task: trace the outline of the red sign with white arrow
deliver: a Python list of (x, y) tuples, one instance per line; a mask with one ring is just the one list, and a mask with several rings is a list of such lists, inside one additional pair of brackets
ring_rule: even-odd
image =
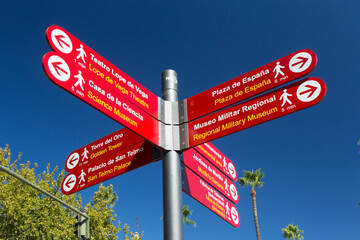
[(200, 178), (188, 168), (182, 165), (183, 177), (183, 191), (195, 199), (203, 205), (233, 226), (237, 228), (240, 224), (240, 218), (236, 207), (213, 188)]
[(125, 98), (129, 101), (155, 118), (158, 119), (158, 97), (145, 88), (133, 79), (112, 64), (86, 45), (72, 35), (64, 29), (58, 26), (53, 25), (48, 28), (46, 32), (46, 37), (49, 44), (54, 51), (63, 53), (71, 62), (76, 64), (83, 72), (88, 74), (93, 77), (97, 77), (105, 85), (118, 93), (121, 97)]
[(221, 171), (228, 177), (234, 181), (238, 180), (237, 179), (237, 173), (234, 165), (230, 159), (228, 158), (218, 149), (210, 142), (199, 145), (194, 148), (194, 149), (204, 156), (205, 158)]
[(65, 177), (62, 183), (62, 194), (68, 195), (89, 187), (114, 177), (128, 172), (160, 159), (154, 157), (154, 151), (159, 151), (154, 149), (153, 145), (147, 141), (143, 141), (123, 150), (120, 151), (108, 157), (99, 160), (89, 165), (85, 166), (70, 173)]
[(78, 65), (70, 63), (65, 59), (61, 53), (50, 52), (44, 55), (43, 60), (43, 67), (47, 76), (52, 82), (106, 115), (155, 144), (158, 145), (159, 141), (158, 126), (158, 121), (124, 98), (119, 97), (119, 93), (107, 87), (95, 77), (89, 77), (79, 69)]
[(245, 102), (196, 120), (188, 124), (189, 134), (189, 147), (191, 147), (237, 132), (256, 125), (306, 108), (314, 105), (322, 100), (326, 93), (326, 85), (320, 78), (311, 77), (282, 88), (252, 100)]
[(113, 154), (113, 153), (117, 152), (137, 143), (144, 141), (144, 139), (127, 128), (123, 128), (109, 135), (104, 137), (70, 153), (66, 161), (65, 166), (65, 170), (69, 172), (73, 171), (79, 168), (89, 164), (103, 158)]
[(238, 192), (236, 187), (229, 178), (228, 178), (223, 174), (203, 157), (198, 152), (193, 149), (189, 149), (183, 153), (183, 161), (186, 166), (208, 183), (225, 196), (231, 201), (236, 204), (239, 200)]
[(317, 63), (317, 57), (313, 51), (305, 49), (296, 52), (272, 62), (252, 71), (228, 81), (201, 93), (187, 99), (187, 120), (190, 121), (215, 111), (226, 107), (261, 93), (268, 90), (279, 86), (306, 75), (313, 70)]

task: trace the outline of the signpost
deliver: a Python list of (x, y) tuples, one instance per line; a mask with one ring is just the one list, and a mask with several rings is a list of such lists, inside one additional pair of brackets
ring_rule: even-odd
[(213, 188), (200, 178), (194, 173), (186, 167), (183, 166), (182, 170), (183, 178), (183, 191), (195, 199), (203, 205), (233, 226), (237, 228), (240, 224), (240, 218), (236, 207)]
[[(237, 173), (233, 163), (213, 145), (207, 142), (312, 106), (320, 102), (326, 93), (326, 86), (322, 79), (311, 77), (265, 94), (268, 90), (282, 86), (311, 72), (317, 64), (317, 57), (313, 51), (305, 49), (293, 53), (210, 89), (185, 100), (181, 106), (178, 101), (177, 73), (172, 70), (167, 70), (162, 73), (162, 89), (163, 99), (160, 99), (101, 56), (61, 27), (53, 25), (46, 30), (47, 41), (54, 51), (46, 54), (43, 58), (43, 67), (46, 74), (52, 82), (129, 129), (122, 129), (72, 152), (66, 160), (65, 167), (70, 173), (63, 179), (62, 191), (66, 196), (106, 180), (130, 171), (160, 159), (160, 152), (152, 144), (163, 147), (163, 190), (164, 212), (164, 240), (183, 240), (182, 201), (181, 189), (233, 226), (239, 228), (240, 218), (236, 208), (226, 197), (234, 203), (240, 201), (236, 187), (230, 180), (237, 180)], [(181, 166), (178, 149), (183, 150), (191, 148), (183, 153), (183, 161), (186, 166)], [(263, 95), (245, 102), (245, 100), (263, 93)]]
[(305, 49), (296, 52), (272, 62), (254, 70), (219, 85), (187, 99), (187, 120), (190, 121), (231, 105), (264, 92), (268, 90), (279, 86), (306, 75), (313, 70), (317, 63), (317, 58), (314, 52), (310, 50)]
[(46, 37), (49, 44), (52, 49), (57, 52), (63, 53), (66, 58), (72, 63), (76, 64), (83, 73), (86, 73), (93, 77), (100, 79), (102, 84), (117, 92), (121, 97), (126, 99), (158, 120), (158, 97), (145, 88), (133, 79), (123, 72), (75, 37), (60, 26), (52, 25), (46, 30)]
[(193, 148), (183, 152), (183, 161), (185, 166), (186, 166), (217, 190), (223, 195), (227, 197), (231, 201), (237, 205), (239, 198), (238, 192), (236, 187), (228, 177), (227, 177), (216, 168), (196, 151)]
[(200, 153), (202, 155), (210, 162), (232, 180), (235, 181), (237, 180), (237, 173), (234, 165), (230, 159), (229, 159), (219, 150), (210, 142), (199, 145), (194, 148), (194, 149)]
[(326, 93), (326, 85), (320, 78), (311, 77), (295, 83), (249, 101), (245, 102), (196, 120), (189, 123), (188, 127), (189, 131), (188, 135), (189, 141), (189, 147), (191, 147), (234, 133), (270, 120), (278, 118), (314, 105), (321, 101)]
[(155, 147), (150, 142), (144, 141), (120, 151), (108, 157), (99, 160), (74, 171), (68, 174), (64, 179), (62, 183), (62, 194), (68, 195), (84, 189), (119, 175), (123, 174), (160, 159), (160, 155)]
[(80, 68), (76, 65), (68, 62), (61, 53), (49, 52), (43, 58), (43, 67), (48, 77), (52, 82), (106, 115), (133, 131), (139, 134), (146, 139), (152, 142), (157, 146), (159, 142), (159, 125), (158, 121), (127, 100), (120, 97), (118, 92), (108, 88), (96, 78), (90, 77), (82, 72)]

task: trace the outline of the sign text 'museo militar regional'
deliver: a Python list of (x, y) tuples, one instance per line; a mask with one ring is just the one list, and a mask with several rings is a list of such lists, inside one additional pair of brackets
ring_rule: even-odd
[(218, 149), (210, 142), (199, 145), (194, 148), (194, 149), (200, 153), (202, 155), (210, 162), (221, 171), (228, 177), (234, 181), (238, 180), (237, 179), (237, 173), (234, 165), (230, 159), (228, 158)]
[(71, 63), (60, 53), (51, 52), (44, 55), (43, 60), (43, 67), (47, 76), (52, 82), (106, 115), (155, 144), (158, 145), (159, 141), (158, 132), (158, 121), (154, 118), (146, 113), (135, 105), (124, 98), (120, 97), (120, 94), (116, 91), (107, 87), (104, 83), (99, 81), (97, 77), (87, 75), (83, 73), (77, 64)]
[(252, 100), (242, 103), (221, 111), (212, 114), (189, 123), (188, 127), (189, 131), (189, 146), (192, 147), (242, 130), (256, 125), (303, 109), (314, 105), (322, 100), (326, 93), (326, 85), (320, 78), (311, 77), (282, 88)]
[(147, 141), (143, 141), (123, 150), (120, 151), (108, 157), (99, 160), (74, 171), (68, 174), (64, 179), (62, 183), (62, 193), (66, 195), (71, 194), (109, 179), (133, 170), (142, 166), (143, 166), (160, 159), (154, 159), (154, 151), (157, 151), (153, 145)]
[(233, 226), (237, 228), (240, 224), (240, 218), (237, 210), (235, 206), (229, 201), (208, 184), (200, 178), (188, 168), (182, 165), (183, 179), (183, 191), (195, 199), (213, 212)]
[(129, 147), (137, 143), (144, 141), (144, 139), (127, 128), (123, 128), (117, 131), (89, 144), (70, 153), (66, 161), (65, 165), (65, 169), (67, 172), (71, 172), (79, 168), (92, 163), (98, 160), (106, 157), (114, 153)]
[(235, 204), (239, 202), (239, 197), (238, 192), (236, 187), (229, 178), (222, 173), (210, 163), (199, 153), (193, 149), (189, 149), (183, 153), (183, 161), (186, 166), (208, 183)]
[(54, 51), (63, 53), (70, 61), (75, 63), (83, 72), (99, 78), (103, 84), (119, 93), (120, 96), (125, 98), (158, 120), (158, 97), (152, 93), (112, 64), (61, 27), (53, 25), (48, 28), (46, 32), (46, 37), (49, 44)]
[(303, 76), (305, 76), (313, 70), (317, 63), (317, 58), (314, 52), (310, 50), (304, 49), (272, 62), (252, 71), (221, 84), (208, 90), (187, 99), (187, 110), (188, 122), (215, 111), (226, 107), (261, 93), (268, 90), (284, 84)]

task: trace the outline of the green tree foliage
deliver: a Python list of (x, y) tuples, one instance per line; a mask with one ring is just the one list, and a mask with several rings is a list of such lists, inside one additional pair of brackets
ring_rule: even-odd
[(251, 172), (245, 170), (242, 178), (241, 176), (237, 181), (242, 187), (246, 187), (250, 185), (251, 189), (251, 193), (253, 205), (253, 212), (255, 225), (257, 237), (257, 240), (260, 240), (260, 233), (258, 221), (257, 210), (256, 197), (256, 193), (255, 188), (258, 187), (262, 187), (264, 182), (260, 180), (264, 177), (264, 173), (260, 173), (261, 169), (259, 169), (254, 172), (253, 169)]
[[(46, 239), (52, 239), (71, 240), (76, 239), (74, 232), (75, 218), (76, 214), (50, 198), (43, 195), (41, 193), (0, 170), (0, 240), (21, 239), (31, 240)], [(129, 226), (125, 225), (122, 229), (119, 220), (114, 226), (116, 215), (112, 208), (116, 201), (117, 197), (112, 185), (106, 187), (101, 184), (98, 191), (94, 193), (90, 203), (86, 204), (84, 208), (87, 214), (90, 218), (90, 227), (91, 239), (95, 239), (100, 240), (105, 239), (109, 240), (118, 239), (118, 233), (122, 230), (126, 240), (141, 240), (143, 233), (138, 237), (129, 231)], [(25, 164), (17, 164), (21, 155), (13, 162), (11, 162), (11, 151), (7, 145), (4, 149), (0, 147), (0, 164), (8, 168), (67, 203), (77, 208), (82, 207), (81, 194), (74, 194), (66, 196), (61, 193), (61, 184), (65, 174), (64, 170), (55, 176), (59, 168), (50, 169), (50, 165), (48, 165), (45, 171), (40, 174), (36, 175), (37, 164), (30, 168), (30, 161)]]
[(288, 240), (302, 240), (303, 238), (303, 236), (301, 235), (304, 231), (299, 229), (298, 226), (299, 225), (295, 225), (289, 224), (287, 227), (282, 229), (283, 237), (284, 238), (286, 238)]

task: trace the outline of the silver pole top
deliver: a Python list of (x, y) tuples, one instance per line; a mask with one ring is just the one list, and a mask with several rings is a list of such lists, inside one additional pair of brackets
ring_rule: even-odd
[(166, 69), (168, 70), (164, 70), (161, 75), (162, 81), (162, 93), (163, 99), (170, 101), (178, 101), (178, 85), (177, 74), (174, 70), (170, 69)]

